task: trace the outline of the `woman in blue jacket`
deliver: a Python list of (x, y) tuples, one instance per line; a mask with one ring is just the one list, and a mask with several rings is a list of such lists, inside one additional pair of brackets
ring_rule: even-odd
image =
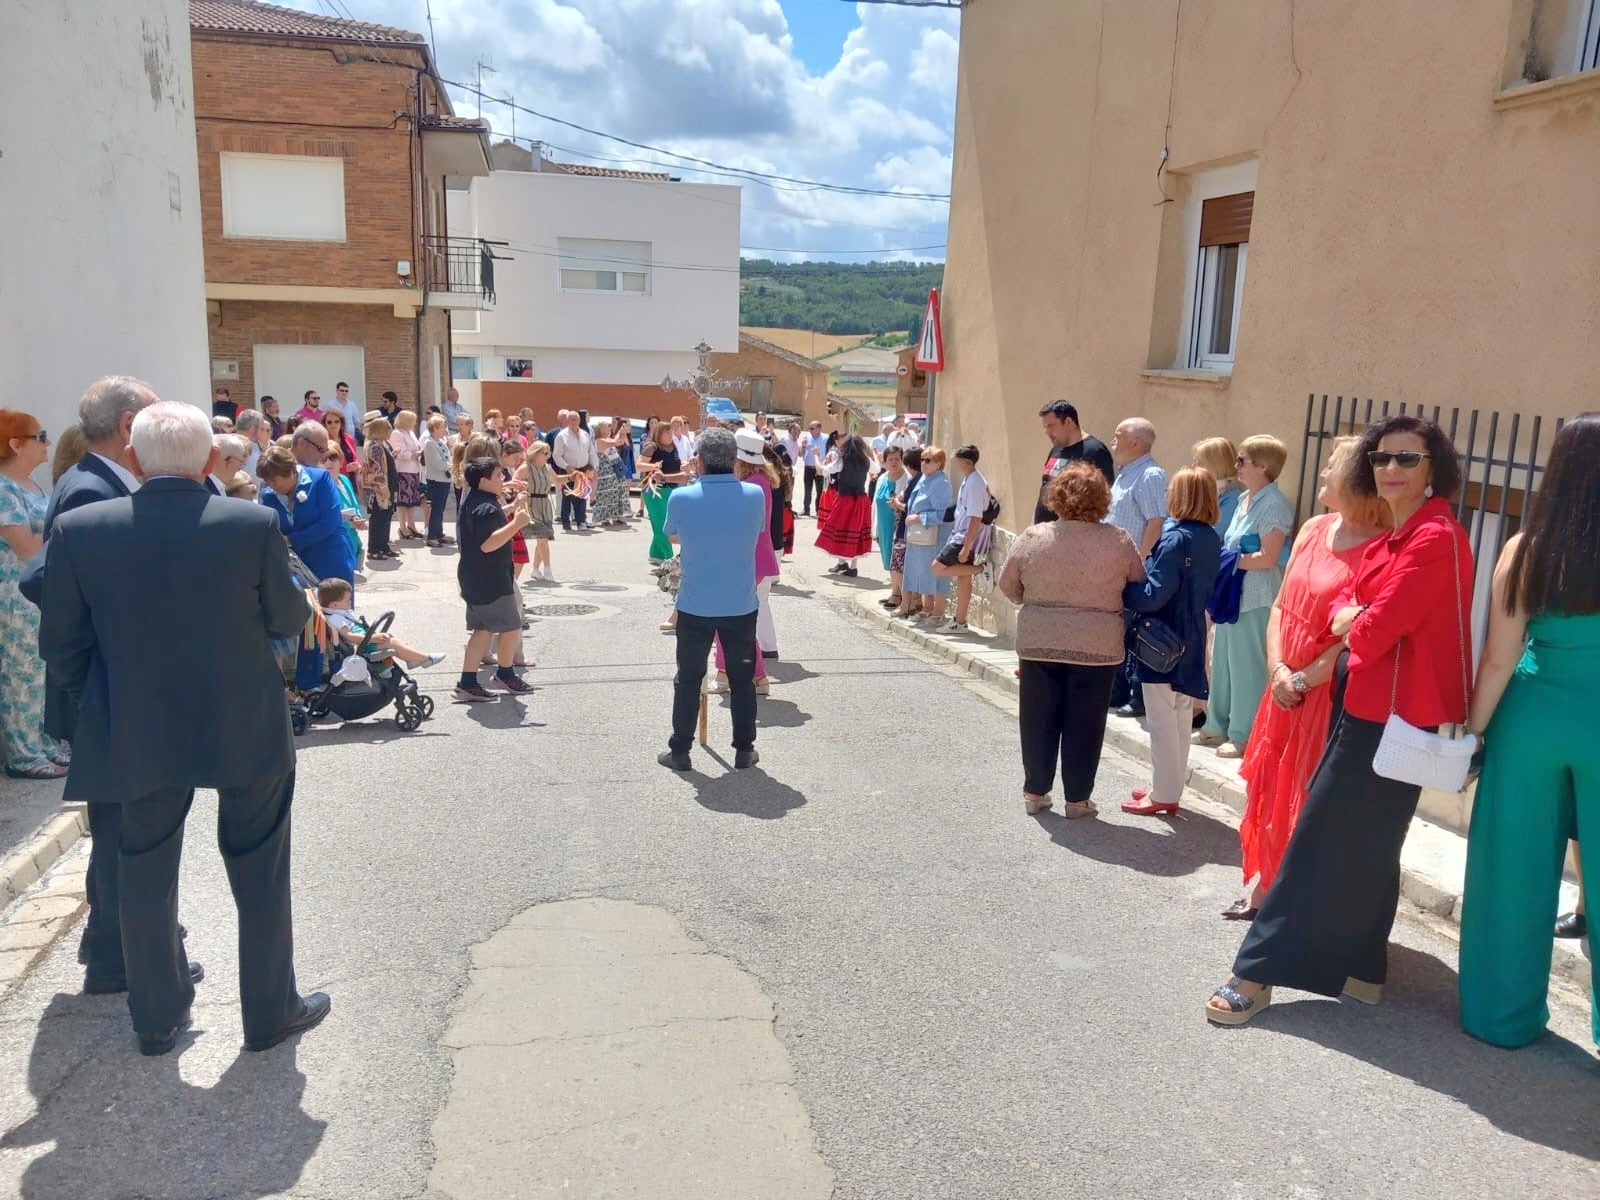
[(954, 501), (952, 486), (944, 470), (946, 453), (936, 446), (922, 449), (920, 464), (921, 478), (910, 498), (906, 513), (907, 542), (902, 580), (902, 612), (919, 614), (936, 625), (943, 622), (945, 599), (951, 588), (950, 576), (936, 576), (932, 569), (935, 558), (949, 537), (954, 524), (945, 517)]
[(330, 474), (324, 469), (301, 466), (287, 449), (274, 447), (262, 455), (256, 470), (264, 485), (261, 502), (277, 512), (281, 529), (293, 550), (320, 579), (339, 578), (354, 584), (355, 560), (345, 528), (340, 494)]
[(1123, 603), (1136, 614), (1153, 616), (1171, 628), (1184, 645), (1184, 653), (1170, 672), (1160, 675), (1141, 661), (1139, 669), (1151, 743), (1153, 782), (1151, 789), (1136, 789), (1122, 807), (1125, 812), (1144, 816), (1176, 814), (1185, 787), (1194, 701), (1207, 699), (1209, 691), (1206, 670), (1206, 605), (1219, 570), (1222, 543), (1213, 527), (1218, 520), (1218, 493), (1215, 479), (1205, 468), (1193, 467), (1176, 472), (1170, 482), (1167, 494), (1168, 517), (1161, 536), (1145, 562), (1146, 580), (1126, 587)]

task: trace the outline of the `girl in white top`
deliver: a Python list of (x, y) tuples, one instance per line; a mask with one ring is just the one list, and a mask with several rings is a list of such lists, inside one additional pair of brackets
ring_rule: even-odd
[(952, 458), (952, 473), (959, 480), (952, 533), (931, 567), (935, 575), (953, 577), (955, 581), (956, 605), (953, 619), (938, 627), (936, 633), (958, 633), (967, 631), (973, 577), (983, 569), (992, 537), (992, 526), (983, 522), (984, 513), (992, 499), (984, 476), (976, 469), (980, 451), (968, 443), (957, 450)]

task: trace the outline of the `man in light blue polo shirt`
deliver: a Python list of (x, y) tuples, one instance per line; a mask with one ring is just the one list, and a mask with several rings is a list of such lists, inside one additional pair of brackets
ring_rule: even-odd
[(727, 658), (736, 769), (756, 765), (756, 624), (759, 605), (755, 577), (756, 540), (768, 532), (764, 497), (757, 486), (739, 481), (733, 474), (737, 450), (732, 431), (708, 428), (698, 440), (699, 482), (672, 492), (663, 528), (670, 540), (680, 546), (681, 578), (677, 601), (677, 668), (669, 748), (657, 761), (673, 770), (688, 771), (703, 681), (714, 638), (719, 637)]

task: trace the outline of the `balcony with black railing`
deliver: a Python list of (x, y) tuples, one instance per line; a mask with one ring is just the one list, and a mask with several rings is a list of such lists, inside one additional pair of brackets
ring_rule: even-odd
[(430, 304), (453, 309), (491, 309), (495, 302), (495, 264), (509, 259), (495, 253), (495, 247), (504, 247), (507, 243), (478, 238), (427, 236), (422, 239), (421, 278)]

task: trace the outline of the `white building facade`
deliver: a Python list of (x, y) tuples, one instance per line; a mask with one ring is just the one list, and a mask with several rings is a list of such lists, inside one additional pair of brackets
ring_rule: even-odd
[(470, 411), (531, 409), (541, 425), (548, 425), (559, 408), (581, 408), (602, 416), (693, 415), (693, 396), (663, 394), (662, 379), (688, 377), (699, 360), (693, 348), (704, 339), (717, 351), (738, 348), (740, 188), (682, 183), (667, 176), (561, 165), (503, 143), (495, 148), (495, 172), (449, 195), (450, 234), (503, 240), (493, 252), (509, 260), (497, 274), (493, 310), (452, 315), (452, 377)]
[(163, 399), (187, 401), (210, 411), (206, 307), (187, 0), (76, 0), (70, 4), (10, 5), (0, 46), (0, 155), (0, 211), (11, 231), (0, 272), (0, 372), (7, 381), (9, 405), (29, 410), (53, 437), (77, 419), (77, 403), (88, 384), (103, 374), (129, 374), (147, 379)]

